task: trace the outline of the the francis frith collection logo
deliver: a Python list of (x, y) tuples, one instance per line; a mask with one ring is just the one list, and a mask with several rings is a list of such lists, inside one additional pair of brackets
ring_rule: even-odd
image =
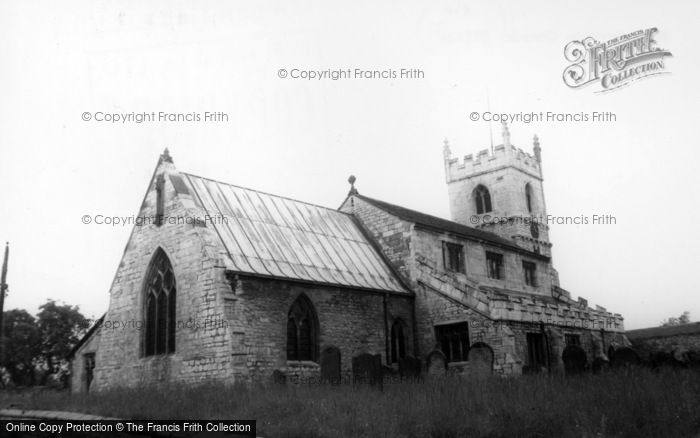
[(646, 77), (668, 73), (665, 66), (664, 57), (673, 55), (668, 50), (658, 47), (654, 38), (657, 28), (649, 28), (622, 35), (604, 42), (600, 42), (591, 37), (580, 40), (572, 41), (565, 46), (565, 57), (571, 64), (564, 70), (563, 79), (566, 85), (572, 88), (577, 88), (598, 83), (601, 89), (595, 92), (608, 92), (630, 84), (635, 81)]

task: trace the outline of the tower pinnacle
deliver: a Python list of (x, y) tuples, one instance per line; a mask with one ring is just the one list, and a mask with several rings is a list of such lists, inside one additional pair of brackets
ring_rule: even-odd
[(507, 124), (507, 122), (503, 121), (502, 124), (502, 131), (503, 143), (506, 148), (506, 151), (508, 151), (511, 144), (510, 139), (510, 133)]
[(449, 144), (449, 142), (447, 138), (445, 138), (443, 142), (443, 151), (444, 157), (446, 160), (450, 158), (451, 156), (451, 150)]
[(541, 164), (541, 149), (538, 136), (535, 134), (533, 138), (533, 150), (535, 158), (539, 164), (540, 162)]

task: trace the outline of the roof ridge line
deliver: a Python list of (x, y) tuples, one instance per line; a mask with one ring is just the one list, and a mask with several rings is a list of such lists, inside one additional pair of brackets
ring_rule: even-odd
[[(428, 228), (439, 229), (444, 232), (459, 234), (471, 239), (488, 242), (493, 245), (506, 247), (512, 250), (527, 254), (533, 257), (550, 259), (542, 254), (535, 253), (525, 248), (519, 246), (515, 243), (495, 233), (466, 225), (452, 220), (443, 218), (416, 210), (366, 196), (361, 194), (357, 194), (358, 199), (362, 199), (380, 209), (384, 210), (393, 215)], [(400, 209), (412, 214), (416, 214), (427, 218), (445, 222), (451, 225), (469, 230), (474, 233), (480, 235), (469, 235), (464, 232), (454, 231), (445, 229), (440, 226), (428, 224), (414, 217), (412, 218), (400, 212), (390, 211), (391, 208)]]
[(449, 222), (453, 224), (468, 228), (476, 231), (482, 233), (489, 234), (493, 236), (498, 239), (508, 240), (495, 233), (488, 231), (484, 230), (457, 222), (451, 219), (448, 219), (428, 213), (426, 213), (413, 209), (396, 204), (390, 203), (379, 199), (373, 198), (360, 194), (358, 194), (359, 197), (370, 201), (374, 201), (393, 206), (427, 216), (437, 219)]
[(283, 196), (260, 190), (252, 188), (226, 182), (220, 180), (202, 176), (196, 175), (188, 172), (178, 171), (185, 175), (210, 181), (221, 184), (223, 184), (241, 189), (263, 194), (274, 197), (304, 204), (337, 213), (347, 216), (352, 216), (351, 214), (329, 207), (289, 197), (290, 196)]

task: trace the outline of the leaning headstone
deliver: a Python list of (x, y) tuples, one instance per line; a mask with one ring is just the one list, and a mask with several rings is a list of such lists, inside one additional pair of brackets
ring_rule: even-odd
[(320, 358), (321, 380), (324, 383), (339, 384), (341, 380), (341, 357), (340, 350), (335, 347), (327, 347), (322, 352)]
[(428, 355), (427, 362), (427, 371), (428, 375), (433, 376), (445, 376), (447, 369), (447, 363), (445, 355), (439, 350), (434, 350)]
[(689, 363), (689, 350), (686, 348), (680, 347), (678, 347), (674, 349), (672, 353), (674, 358), (679, 365), (683, 366), (687, 366)]
[(615, 350), (612, 358), (611, 359), (611, 364), (613, 368), (627, 368), (639, 364), (639, 356), (635, 351), (630, 348), (626, 347), (622, 347)]
[(580, 374), (585, 370), (587, 365), (587, 356), (584, 350), (580, 346), (572, 345), (568, 345), (564, 350), (562, 354), (562, 360), (564, 364), (566, 375)]
[(469, 364), (470, 375), (480, 378), (492, 375), (494, 356), (493, 351), (490, 346), (482, 342), (477, 342), (469, 350), (467, 356)]
[(381, 355), (374, 355), (367, 353), (365, 353), (358, 356), (352, 357), (353, 382), (357, 384), (362, 384), (362, 383), (381, 386), (383, 382)]
[(399, 360), (399, 371), (401, 378), (406, 379), (414, 379), (420, 376), (421, 369), (421, 365), (420, 360), (414, 357), (409, 355)]

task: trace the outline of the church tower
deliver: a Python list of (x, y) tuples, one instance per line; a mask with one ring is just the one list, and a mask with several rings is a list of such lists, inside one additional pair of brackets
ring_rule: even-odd
[(461, 162), (458, 158), (452, 158), (449, 145), (445, 139), (444, 152), (444, 160), (452, 220), (467, 225), (495, 233), (527, 249), (551, 257), (551, 244), (548, 237), (547, 216), (543, 188), (541, 150), (538, 137), (533, 138), (533, 154), (525, 152), (511, 144), (510, 133), (505, 121), (502, 125), (502, 144), (478, 152), (476, 156), (468, 153)]

